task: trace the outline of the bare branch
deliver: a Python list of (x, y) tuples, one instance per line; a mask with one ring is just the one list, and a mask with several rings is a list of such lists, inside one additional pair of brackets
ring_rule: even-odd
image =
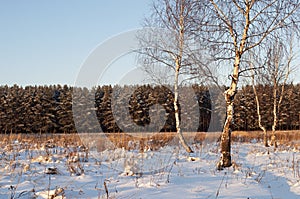
[(238, 4), (236, 0), (231, 0), (233, 1), (235, 5), (238, 9), (242, 15), (245, 15), (245, 10)]

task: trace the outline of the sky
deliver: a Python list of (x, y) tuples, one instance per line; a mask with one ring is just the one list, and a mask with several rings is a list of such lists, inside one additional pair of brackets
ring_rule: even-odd
[(1, 71), (0, 76), (0, 85), (11, 85), (16, 84), (24, 86), (27, 85), (39, 85), (62, 84), (74, 85), (74, 83), (82, 65), (92, 51), (100, 44), (109, 38), (120, 33), (141, 27), (143, 20), (149, 13), (151, 0), (112, 0), (108, 1), (98, 0), (78, 1), (80, 0), (64, 0), (44, 1), (32, 0), (22, 1), (10, 0), (10, 1), (0, 1), (0, 67)]
[[(10, 85), (17, 84), (22, 86), (31, 85), (41, 85), (60, 84), (75, 85), (83, 65), (95, 49), (104, 42), (115, 36), (134, 29), (142, 27), (143, 19), (150, 14), (151, 5), (151, 0), (111, 0), (107, 1), (101, 0), (90, 0), (86, 1), (74, 0), (55, 0), (49, 1), (29, 0), (23, 1), (12, 0), (8, 1), (0, 1), (0, 85)], [(140, 72), (132, 73), (132, 69), (124, 69), (134, 65), (132, 57), (128, 56), (115, 61), (116, 64), (112, 66), (104, 78), (102, 83), (113, 84), (117, 82), (125, 82), (129, 79), (133, 82), (140, 82), (134, 80), (140, 77)], [(300, 82), (300, 77), (297, 72), (292, 78), (297, 82)], [(120, 79), (113, 79), (113, 76), (118, 76)]]

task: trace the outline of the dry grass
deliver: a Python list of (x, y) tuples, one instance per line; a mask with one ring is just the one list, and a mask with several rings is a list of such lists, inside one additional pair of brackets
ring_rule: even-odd
[[(97, 141), (97, 150), (102, 151), (106, 149), (107, 139), (117, 148), (134, 149), (144, 150), (148, 147), (154, 150), (169, 144), (178, 143), (176, 133), (173, 132), (169, 133), (110, 133), (102, 134), (96, 133), (80, 134), (37, 134), (1, 134), (0, 138), (0, 142), (6, 146), (16, 142), (22, 143), (26, 143), (29, 145), (34, 144), (38, 146), (47, 145), (52, 145), (65, 147), (70, 145), (77, 146), (87, 145), (93, 141)], [(187, 132), (183, 134), (189, 143), (216, 142), (219, 140), (220, 132), (212, 132), (208, 133), (200, 132)], [(300, 147), (300, 131), (277, 131), (276, 136), (277, 134), (278, 142), (282, 145), (293, 146)], [(249, 132), (243, 131), (234, 131), (232, 134), (232, 140), (235, 142), (250, 142), (254, 141), (261, 142), (263, 138), (263, 135), (261, 131), (253, 131)]]
[[(300, 146), (300, 131), (298, 130), (293, 130), (289, 131), (276, 131), (276, 136), (279, 143), (279, 144), (283, 145), (292, 146)], [(244, 131), (236, 131), (232, 133), (232, 137), (233, 141), (240, 142), (250, 142), (254, 140), (257, 140), (258, 142), (262, 142), (263, 138), (263, 132), (261, 131), (252, 131), (248, 132)], [(268, 132), (269, 138), (269, 140), (271, 136), (271, 132)]]

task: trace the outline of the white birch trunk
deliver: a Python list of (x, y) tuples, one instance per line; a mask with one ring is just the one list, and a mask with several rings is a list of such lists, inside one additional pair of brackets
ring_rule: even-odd
[(227, 93), (231, 90), (229, 88), (226, 92), (225, 90), (226, 109), (226, 119), (221, 136), (221, 141), (220, 145), (221, 149), (221, 158), (219, 162), (218, 161), (217, 169), (221, 170), (222, 169), (225, 167), (229, 167), (232, 165), (231, 160), (231, 134), (232, 130), (231, 129), (231, 125), (233, 121), (233, 100), (229, 99), (232, 97)]
[(275, 136), (276, 131), (277, 121), (277, 83), (275, 80), (276, 84), (274, 82), (273, 93), (273, 115), (274, 119), (273, 117), (272, 131), (271, 142), (271, 146), (277, 147), (276, 134)]
[(260, 104), (260, 103), (257, 91), (255, 86), (254, 75), (254, 69), (251, 65), (252, 77), (251, 76), (252, 80), (252, 86), (255, 97), (256, 104), (257, 108), (258, 122), (259, 127), (263, 132), (263, 142), (265, 147), (269, 147), (268, 140), (268, 136), (266, 128), (262, 125), (261, 121)]
[(185, 149), (188, 153), (192, 153), (193, 152), (191, 148), (188, 145), (183, 136), (180, 125), (179, 111), (178, 102), (179, 93), (178, 92), (178, 81), (180, 65), (179, 66), (178, 61), (177, 59), (176, 64), (175, 78), (174, 85), (174, 105), (175, 115), (176, 125), (176, 129), (179, 139), (180, 142)]
[(177, 56), (175, 58), (175, 71), (174, 90), (174, 105), (175, 115), (176, 125), (176, 129), (180, 142), (185, 149), (188, 153), (192, 153), (193, 152), (191, 148), (188, 145), (186, 141), (183, 136), (181, 129), (180, 124), (178, 101), (179, 95), (178, 90), (179, 74), (181, 67), (181, 63), (183, 55), (184, 41), (184, 35), (185, 31), (184, 24), (185, 23), (183, 13), (184, 15), (184, 4), (182, 3), (180, 7), (180, 11), (179, 30), (179, 36), (178, 40), (179, 48), (179, 52)]
[(232, 165), (231, 158), (231, 136), (233, 120), (234, 108), (234, 98), (237, 91), (237, 85), (238, 83), (239, 71), (240, 55), (237, 53), (236, 55), (233, 73), (231, 84), (230, 88), (225, 91), (224, 96), (225, 94), (226, 108), (226, 118), (225, 122), (221, 136), (221, 141), (220, 145), (221, 149), (221, 156), (220, 160), (217, 165), (217, 169), (221, 170), (225, 167), (229, 167)]
[(260, 108), (260, 104), (257, 92), (256, 91), (255, 85), (253, 85), (253, 89), (255, 94), (255, 98), (257, 107), (258, 123), (259, 127), (263, 132), (263, 142), (265, 147), (269, 147), (268, 140), (268, 136), (266, 128), (262, 125), (261, 120)]

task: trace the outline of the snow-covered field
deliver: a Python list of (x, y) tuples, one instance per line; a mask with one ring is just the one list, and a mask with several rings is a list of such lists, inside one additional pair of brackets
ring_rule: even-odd
[(157, 151), (146, 150), (141, 153), (135, 150), (128, 151), (124, 149), (107, 150), (102, 152), (88, 151), (83, 147), (71, 145), (59, 146), (51, 142), (39, 145), (14, 140), (9, 144), (2, 144), (0, 150), (0, 198), (124, 198), (215, 198), (262, 198), (271, 199), (280, 198), (293, 199), (300, 198), (300, 150), (293, 147), (281, 146), (276, 152), (273, 147), (267, 148), (263, 147), (261, 143), (233, 143), (232, 149), (233, 167), (219, 171), (214, 168), (219, 158), (218, 147), (216, 143), (204, 144), (194, 144), (195, 153), (191, 156), (177, 146), (166, 146)]

